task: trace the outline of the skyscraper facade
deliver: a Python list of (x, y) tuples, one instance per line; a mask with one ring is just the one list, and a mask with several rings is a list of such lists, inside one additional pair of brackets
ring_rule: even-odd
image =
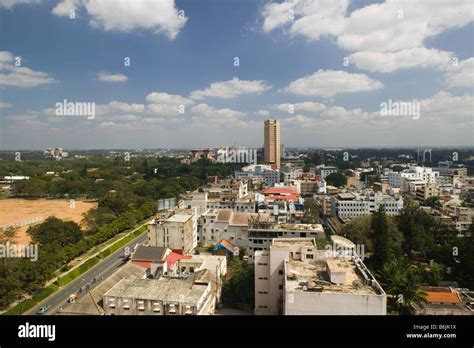
[(279, 120), (266, 120), (264, 123), (264, 162), (273, 165), (277, 168), (275, 169), (280, 169), (280, 124)]

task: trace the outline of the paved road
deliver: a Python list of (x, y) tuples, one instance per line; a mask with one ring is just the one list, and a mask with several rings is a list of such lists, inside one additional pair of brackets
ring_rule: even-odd
[[(56, 292), (54, 293), (39, 304), (24, 313), (28, 315), (35, 315), (41, 306), (52, 306), (46, 314), (51, 315), (56, 313), (61, 307), (65, 307), (70, 296), (70, 295), (78, 292), (81, 287), (87, 292), (86, 287), (89, 283), (89, 290), (99, 284), (102, 276), (104, 280), (126, 262), (123, 249), (127, 246), (132, 250), (135, 245), (143, 243), (147, 240), (147, 233), (144, 232), (125, 246), (119, 249), (101, 261), (79, 277)], [(96, 281), (92, 282), (95, 277)]]

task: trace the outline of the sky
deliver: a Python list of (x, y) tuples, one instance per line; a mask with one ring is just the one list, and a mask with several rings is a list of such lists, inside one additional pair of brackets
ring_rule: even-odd
[[(474, 146), (474, 3), (470, 0), (289, 0), (285, 1), (243, 0), (0, 0), (0, 149), (12, 150), (60, 147), (67, 149), (142, 148), (175, 148), (233, 146), (261, 147), (263, 143), (263, 120), (278, 118), (281, 122), (281, 142), (290, 147)], [(84, 103), (94, 108), (61, 113), (60, 107), (65, 101), (75, 106)]]

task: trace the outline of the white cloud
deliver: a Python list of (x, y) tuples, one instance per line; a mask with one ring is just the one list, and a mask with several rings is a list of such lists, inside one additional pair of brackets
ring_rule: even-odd
[(149, 94), (146, 97), (147, 102), (154, 103), (162, 104), (183, 105), (190, 105), (194, 103), (192, 100), (182, 96), (178, 95), (169, 94), (164, 92), (153, 92)]
[(303, 102), (299, 103), (295, 103), (293, 104), (289, 103), (285, 103), (273, 105), (273, 108), (282, 112), (289, 113), (291, 108), (292, 109), (296, 112), (306, 111), (309, 112), (319, 112), (326, 109), (327, 108), (324, 104), (315, 102)]
[[(451, 53), (426, 49), (423, 44), (427, 38), (433, 37), (451, 28), (459, 28), (473, 21), (472, 1), (466, 0), (437, 1), (435, 5), (430, 1), (424, 0), (396, 1), (387, 0), (383, 3), (370, 4), (348, 13), (349, 0), (289, 0), (288, 2), (267, 4), (262, 10), (263, 22), (262, 28), (265, 33), (280, 27), (285, 28), (290, 36), (300, 35), (310, 40), (319, 40), (321, 36), (328, 35), (335, 37), (338, 45), (347, 50), (355, 52), (351, 57), (359, 68), (371, 71), (388, 72), (404, 68), (410, 68), (418, 66), (443, 68)], [(287, 19), (289, 10), (294, 11), (294, 20)]]
[(270, 114), (271, 113), (267, 110), (259, 110), (257, 111), (253, 114), (260, 116), (269, 116)]
[(420, 101), (421, 118), (427, 117), (431, 119), (435, 119), (440, 122), (435, 123), (439, 125), (441, 124), (445, 127), (449, 127), (450, 123), (466, 120), (473, 121), (472, 117), (472, 113), (474, 102), (474, 97), (472, 94), (468, 94), (460, 96), (454, 96), (450, 93), (444, 91), (440, 91), (435, 95), (429, 98), (421, 100)]
[(70, 16), (71, 11), (77, 11), (79, 6), (81, 2), (81, 0), (62, 0), (52, 9), (52, 13), (57, 16)]
[(186, 112), (186, 106), (192, 105), (194, 101), (185, 97), (178, 95), (169, 94), (164, 92), (153, 92), (147, 95), (146, 99), (150, 104), (147, 105), (147, 110), (151, 112), (160, 114), (162, 116), (175, 116), (184, 115)]
[(347, 18), (344, 33), (337, 38), (341, 47), (354, 51), (395, 51), (422, 46), (425, 39), (439, 34), (447, 29), (461, 27), (474, 20), (472, 9), (472, 2), (463, 0), (437, 1), (435, 5), (430, 1), (422, 0), (413, 0), (409, 1), (387, 1), (381, 4), (372, 4), (356, 10)]
[(447, 84), (451, 87), (474, 87), (474, 57), (469, 58), (463, 61), (459, 62), (457, 66), (452, 66), (446, 74), (446, 80)]
[(247, 114), (246, 113), (225, 108), (221, 109), (216, 109), (204, 103), (203, 103), (193, 106), (191, 110), (193, 114), (192, 121), (206, 127), (222, 126), (227, 127), (243, 126), (246, 124), (244, 120), (239, 119)]
[(388, 73), (400, 69), (404, 69), (418, 67), (430, 67), (442, 69), (447, 69), (453, 57), (453, 53), (434, 49), (428, 49), (424, 47), (418, 47), (416, 48), (411, 48), (394, 52), (387, 52), (365, 51), (353, 53), (348, 57), (350, 62), (355, 64), (360, 69), (367, 70), (373, 72), (379, 72)]
[(309, 75), (298, 79), (290, 83), (284, 90), (286, 92), (307, 96), (332, 97), (341, 93), (348, 93), (370, 91), (381, 89), (383, 85), (381, 82), (370, 78), (366, 75), (349, 73), (344, 71), (322, 70), (319, 70), (311, 75)]
[(274, 29), (284, 24), (292, 21), (290, 17), (290, 10), (294, 10), (295, 5), (293, 1), (287, 1), (280, 3), (269, 3), (264, 6), (262, 15), (264, 16), (263, 29), (266, 32), (272, 31)]
[(344, 29), (344, 17), (350, 0), (290, 0), (280, 3), (270, 3), (264, 6), (262, 13), (264, 18), (263, 25), (263, 30), (267, 32), (290, 23), (289, 35), (302, 35), (311, 40), (318, 40), (323, 35), (337, 35)]
[(13, 53), (6, 51), (0, 51), (0, 86), (16, 87), (20, 87), (24, 88), (29, 87), (34, 87), (51, 84), (57, 82), (56, 80), (47, 73), (36, 71), (26, 67), (20, 66), (16, 66), (13, 64), (14, 60)]
[(111, 119), (118, 121), (135, 121), (139, 119), (136, 115), (128, 114), (123, 114), (125, 115), (120, 115), (112, 116)]
[(15, 6), (21, 4), (36, 4), (40, 2), (39, 0), (1, 0), (0, 3), (0, 8), (2, 7), (7, 9), (11, 9)]
[(0, 101), (0, 108), (8, 108), (13, 106), (9, 103)]
[(114, 74), (103, 72), (101, 74), (100, 72), (97, 78), (98, 80), (106, 82), (124, 82), (128, 81), (128, 79), (126, 75), (118, 73), (119, 74)]
[(135, 113), (141, 113), (145, 111), (145, 105), (141, 104), (129, 104), (124, 102), (116, 101), (112, 101), (106, 104), (96, 105), (96, 115), (103, 115), (112, 113), (116, 112)]
[[(390, 145), (397, 145), (398, 136), (404, 136), (407, 132), (411, 138), (414, 134), (418, 134), (418, 138), (433, 142), (433, 132), (437, 132), (442, 129), (448, 134), (458, 134), (462, 137), (460, 130), (471, 132), (470, 138), (462, 140), (468, 144), (472, 144), (472, 128), (474, 124), (472, 117), (472, 106), (474, 102), (474, 97), (468, 94), (461, 96), (454, 96), (449, 93), (442, 91), (430, 97), (420, 100), (401, 100), (395, 102), (415, 102), (420, 104), (420, 119), (415, 119), (411, 116), (382, 116), (379, 110), (368, 112), (360, 108), (349, 109), (339, 106), (334, 106), (327, 109), (315, 116), (304, 115), (299, 113), (291, 117), (282, 119), (282, 127), (304, 130), (318, 130), (330, 136), (338, 133), (349, 146), (366, 145), (374, 145), (374, 143), (366, 143), (359, 141), (362, 133), (365, 137), (370, 134), (369, 138), (378, 139), (383, 145), (388, 145), (385, 141), (390, 139), (379, 138), (377, 134), (382, 131), (390, 130), (388, 135), (392, 137)], [(393, 134), (396, 129), (398, 135)]]
[(187, 17), (180, 16), (174, 0), (162, 0), (158, 1), (140, 0), (62, 0), (51, 12), (58, 16), (69, 16), (70, 10), (78, 10), (85, 9), (90, 17), (90, 25), (94, 27), (106, 30), (115, 30), (127, 32), (143, 29), (152, 31), (156, 33), (164, 33), (171, 39), (175, 39), (178, 34), (187, 22)]
[(201, 90), (196, 90), (190, 93), (190, 98), (195, 99), (202, 99), (206, 97), (212, 97), (228, 99), (236, 97), (245, 94), (259, 94), (272, 88), (270, 86), (266, 85), (264, 81), (260, 80), (239, 80), (236, 76), (232, 80), (224, 81), (220, 81), (212, 83), (208, 88)]

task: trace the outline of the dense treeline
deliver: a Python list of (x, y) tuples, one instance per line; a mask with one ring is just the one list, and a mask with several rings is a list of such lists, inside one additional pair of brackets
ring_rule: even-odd
[[(141, 221), (153, 215), (156, 210), (156, 199), (176, 197), (180, 194), (195, 189), (206, 181), (207, 176), (216, 175), (223, 177), (230, 175), (238, 166), (228, 164), (224, 165), (201, 161), (192, 165), (181, 165), (176, 159), (133, 157), (128, 162), (122, 157), (109, 158), (102, 156), (85, 159), (67, 159), (62, 161), (36, 160), (18, 162), (12, 161), (0, 161), (0, 176), (13, 175), (31, 176), (29, 180), (16, 181), (12, 186), (12, 195), (17, 197), (34, 198), (48, 198), (91, 199), (98, 202), (98, 206), (84, 214), (84, 225), (82, 229), (76, 223), (53, 218), (49, 218), (42, 223), (29, 228), (27, 232), (34, 243), (39, 243), (39, 256), (37, 261), (33, 262), (28, 259), (4, 258), (0, 264), (0, 308), (5, 308), (12, 302), (19, 299), (25, 294), (33, 294), (42, 288), (45, 282), (55, 276), (60, 269), (66, 270), (69, 261), (127, 229), (131, 228)], [(0, 243), (15, 239), (14, 235), (2, 233)], [(56, 174), (45, 175), (48, 171)]]
[(153, 202), (147, 202), (136, 208), (118, 215), (115, 220), (100, 227), (93, 236), (85, 237), (78, 224), (70, 221), (63, 221), (54, 217), (50, 217), (40, 224), (29, 228), (27, 232), (30, 236), (33, 243), (38, 243), (38, 259), (34, 263), (30, 259), (10, 258), (4, 258), (0, 264), (0, 308), (4, 308), (24, 294), (32, 294), (41, 289), (46, 281), (54, 277), (58, 270), (65, 266), (71, 260), (87, 251), (91, 248), (104, 242), (124, 230), (132, 228), (135, 224), (154, 214), (156, 204)]
[[(98, 199), (104, 196), (111, 190), (119, 190), (128, 195), (131, 193), (156, 199), (174, 197), (178, 194), (196, 188), (206, 180), (207, 176), (217, 175), (223, 178), (231, 174), (241, 166), (237, 164), (215, 164), (202, 160), (192, 165), (181, 165), (178, 160), (166, 158), (157, 158), (133, 157), (127, 161), (122, 157), (109, 158), (102, 157), (87, 159), (68, 159), (61, 161), (34, 160), (30, 161), (0, 161), (0, 176), (17, 175), (29, 176), (30, 180), (23, 180), (15, 182), (12, 192), (13, 196), (34, 198), (45, 197), (58, 198), (62, 197)], [(44, 175), (48, 172), (54, 172), (54, 175)]]

